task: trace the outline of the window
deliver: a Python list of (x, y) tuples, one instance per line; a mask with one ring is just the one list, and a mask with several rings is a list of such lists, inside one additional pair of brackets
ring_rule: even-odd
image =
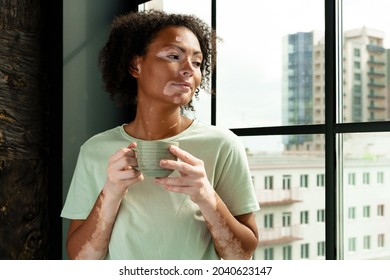
[(369, 218), (370, 216), (370, 206), (364, 206), (363, 209), (363, 217), (365, 218)]
[(283, 246), (283, 260), (292, 260), (292, 246), (290, 245), (286, 245), (288, 246)]
[(265, 183), (265, 189), (270, 190), (274, 189), (273, 188), (273, 176), (265, 176), (264, 185)]
[(324, 187), (325, 185), (325, 174), (317, 174), (317, 186), (320, 187)]
[(264, 217), (264, 228), (273, 228), (273, 216), (275, 215), (271, 214), (265, 214)]
[(381, 204), (382, 205), (378, 205), (377, 208), (377, 216), (381, 216), (383, 217), (385, 212), (384, 211), (385, 205)]
[(348, 210), (348, 219), (350, 220), (354, 220), (356, 218), (355, 207), (349, 207)]
[(383, 184), (384, 182), (384, 173), (383, 171), (379, 171), (378, 173), (377, 171), (377, 183), (379, 184)]
[(370, 183), (370, 174), (368, 172), (364, 172), (363, 175), (363, 184), (365, 185), (369, 185)]
[(385, 246), (385, 235), (383, 234), (378, 234), (377, 242), (377, 246), (380, 248), (386, 247)]
[(308, 188), (308, 175), (301, 175), (300, 178), (300, 187), (303, 188)]
[[(334, 1), (313, 0), (293, 1), (284, 0), (270, 1), (261, 1), (260, 9), (250, 9), (254, 1), (242, 0), (239, 4), (248, 8), (248, 13), (237, 14), (237, 4), (227, 1), (216, 1), (215, 17), (218, 34), (223, 40), (218, 46), (217, 78), (215, 84), (216, 96), (200, 95), (200, 105), (206, 100), (207, 113), (211, 124), (229, 128), (243, 140), (254, 176), (264, 177), (270, 171), (278, 171), (283, 177), (282, 189), (290, 191), (276, 192), (273, 201), (301, 201), (270, 210), (279, 216), (283, 212), (291, 211), (293, 219), (301, 211), (300, 204), (310, 211), (324, 208), (328, 218), (324, 226), (329, 230), (344, 228), (347, 241), (358, 230), (365, 229), (366, 225), (352, 222), (347, 218), (345, 226), (337, 225), (338, 215), (347, 210), (349, 218), (361, 217), (361, 210), (365, 202), (361, 190), (363, 172), (371, 173), (373, 178), (367, 178), (365, 186), (370, 186), (378, 181), (377, 172), (383, 172), (383, 182), (389, 177), (388, 162), (390, 158), (388, 150), (390, 135), (390, 115), (385, 114), (388, 109), (385, 101), (388, 84), (381, 73), (386, 73), (388, 64), (379, 50), (390, 48), (381, 38), (366, 38), (364, 34), (371, 34), (370, 25), (383, 30), (388, 39), (390, 33), (388, 24), (373, 24), (370, 19), (388, 19), (388, 0), (362, 0), (360, 6), (353, 0), (335, 1), (341, 4), (343, 9), (333, 9)], [(325, 174), (324, 195), (309, 196), (312, 201), (307, 201), (309, 180), (318, 174)], [(171, 9), (181, 6), (184, 12), (196, 13), (210, 10), (210, 1), (195, 1), (206, 5), (200, 8), (193, 7), (184, 1), (169, 5), (170, 0), (164, 0), (164, 8)], [(325, 242), (327, 258), (337, 259), (338, 242), (335, 233)], [(371, 196), (381, 197), (383, 201), (390, 201), (388, 191), (372, 188)], [(343, 29), (337, 38), (335, 22), (329, 22), (331, 18), (341, 19)], [(248, 46), (256, 46), (256, 56), (241, 56), (248, 53)], [(343, 192), (344, 204), (338, 209), (337, 192)], [(343, 49), (335, 49), (340, 53), (326, 52), (334, 47), (343, 39)], [(279, 16), (274, 18), (266, 16), (269, 11), (277, 11)], [(280, 17), (290, 19), (289, 24), (280, 24)], [(361, 81), (354, 81), (354, 72), (361, 75)], [(295, 20), (298, 14), (306, 20), (302, 23)], [(249, 18), (256, 20), (249, 27), (245, 24)], [(274, 190), (279, 191), (276, 183), (279, 179), (275, 174)], [(352, 215), (347, 206), (356, 205)], [(359, 62), (360, 69), (354, 70), (354, 62)], [(338, 151), (336, 143), (343, 144), (343, 149)], [(238, 44), (237, 38), (245, 40), (245, 44)], [(331, 39), (324, 42), (325, 33)], [(300, 174), (307, 174), (308, 178), (300, 178)], [(320, 30), (320, 32), (306, 32), (306, 30)], [(333, 15), (334, 10), (344, 14)], [(272, 30), (266, 26), (279, 26)], [(374, 52), (369, 47), (374, 42)], [(301, 6), (311, 7), (302, 11)], [(326, 196), (329, 203), (324, 206)], [(362, 26), (367, 26), (367, 30), (362, 30)], [(204, 18), (211, 19), (208, 13)], [(286, 178), (281, 174), (290, 174)], [(340, 67), (335, 70), (332, 65)], [(266, 37), (268, 44), (263, 43)]]
[(355, 184), (356, 186), (356, 174), (354, 173), (348, 173), (348, 185), (354, 186)]
[(284, 214), (283, 212), (282, 221), (282, 226), (285, 227), (290, 227), (291, 225), (291, 212), (285, 212)]
[(360, 57), (360, 49), (354, 49), (354, 56), (356, 57)]
[(325, 242), (323, 241), (319, 242), (317, 244), (317, 256), (325, 256)]
[(325, 210), (323, 209), (319, 209), (321, 210), (317, 210), (317, 222), (325, 222)]
[(300, 223), (303, 224), (308, 224), (309, 222), (309, 212), (307, 211), (301, 211), (300, 214)]
[(368, 250), (371, 249), (371, 237), (369, 236), (364, 236), (363, 239), (363, 248), (364, 250)]
[(283, 185), (282, 186), (283, 190), (291, 189), (291, 175), (283, 175), (283, 183), (282, 183)]
[(300, 249), (301, 247), (301, 259), (308, 259), (309, 257), (309, 244), (305, 243), (307, 244), (301, 244)]
[(267, 260), (273, 260), (274, 258), (274, 248), (266, 248), (264, 251), (264, 259)]
[(351, 237), (353, 238), (349, 238), (348, 241), (348, 251), (351, 252), (355, 252), (356, 250), (356, 237)]

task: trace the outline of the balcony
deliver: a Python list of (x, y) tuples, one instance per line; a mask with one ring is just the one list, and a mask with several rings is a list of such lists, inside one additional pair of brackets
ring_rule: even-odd
[(383, 83), (375, 82), (371, 82), (367, 84), (369, 88), (370, 87), (379, 88), (384, 88), (385, 86), (385, 84)]
[(366, 73), (370, 76), (377, 77), (383, 77), (385, 76), (385, 72), (383, 71), (378, 71), (370, 70)]
[(370, 99), (385, 99), (385, 98), (384, 94), (369, 94), (367, 97)]
[(261, 247), (277, 245), (286, 244), (290, 243), (297, 240), (302, 240), (302, 231), (300, 225), (292, 225), (294, 226), (284, 227), (263, 228), (259, 228), (259, 246)]
[(288, 189), (284, 190), (280, 189), (274, 190), (263, 190), (265, 189), (260, 190), (256, 190), (256, 195), (258, 199), (260, 207), (267, 206), (271, 206), (290, 205), (294, 203), (301, 202), (302, 200), (300, 196), (300, 193), (299, 188), (291, 188), (293, 189)]
[(385, 62), (382, 60), (374, 59), (370, 59), (366, 62), (369, 64), (374, 66), (377, 65), (385, 65)]

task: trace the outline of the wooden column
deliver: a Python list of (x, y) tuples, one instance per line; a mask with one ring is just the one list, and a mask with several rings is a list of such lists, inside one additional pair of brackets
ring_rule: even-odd
[(48, 107), (47, 94), (48, 82), (44, 71), (42, 45), (43, 40), (42, 31), (43, 27), (42, 16), (43, 0), (0, 0), (0, 259), (47, 259), (49, 250), (48, 237), (49, 224), (48, 219), (48, 153)]

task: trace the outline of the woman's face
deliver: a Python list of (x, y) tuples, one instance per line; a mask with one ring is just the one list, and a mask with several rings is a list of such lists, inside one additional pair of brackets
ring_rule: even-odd
[(138, 100), (145, 98), (151, 98), (168, 104), (172, 104), (181, 106), (189, 103), (201, 81), (201, 72), (200, 68), (203, 58), (199, 43), (193, 32), (184, 27), (178, 27), (174, 26), (163, 29), (159, 32), (154, 40), (150, 43), (146, 55), (137, 58), (133, 63), (131, 73), (137, 79), (138, 87)]

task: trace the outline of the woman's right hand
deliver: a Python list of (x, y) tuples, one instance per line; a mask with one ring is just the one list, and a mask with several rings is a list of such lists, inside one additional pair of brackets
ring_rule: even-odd
[(135, 153), (132, 149), (138, 145), (133, 141), (128, 147), (120, 149), (109, 158), (107, 170), (107, 175), (106, 182), (104, 187), (105, 191), (110, 193), (117, 198), (122, 199), (127, 192), (128, 187), (136, 183), (144, 180), (142, 173), (134, 168), (138, 165)]

